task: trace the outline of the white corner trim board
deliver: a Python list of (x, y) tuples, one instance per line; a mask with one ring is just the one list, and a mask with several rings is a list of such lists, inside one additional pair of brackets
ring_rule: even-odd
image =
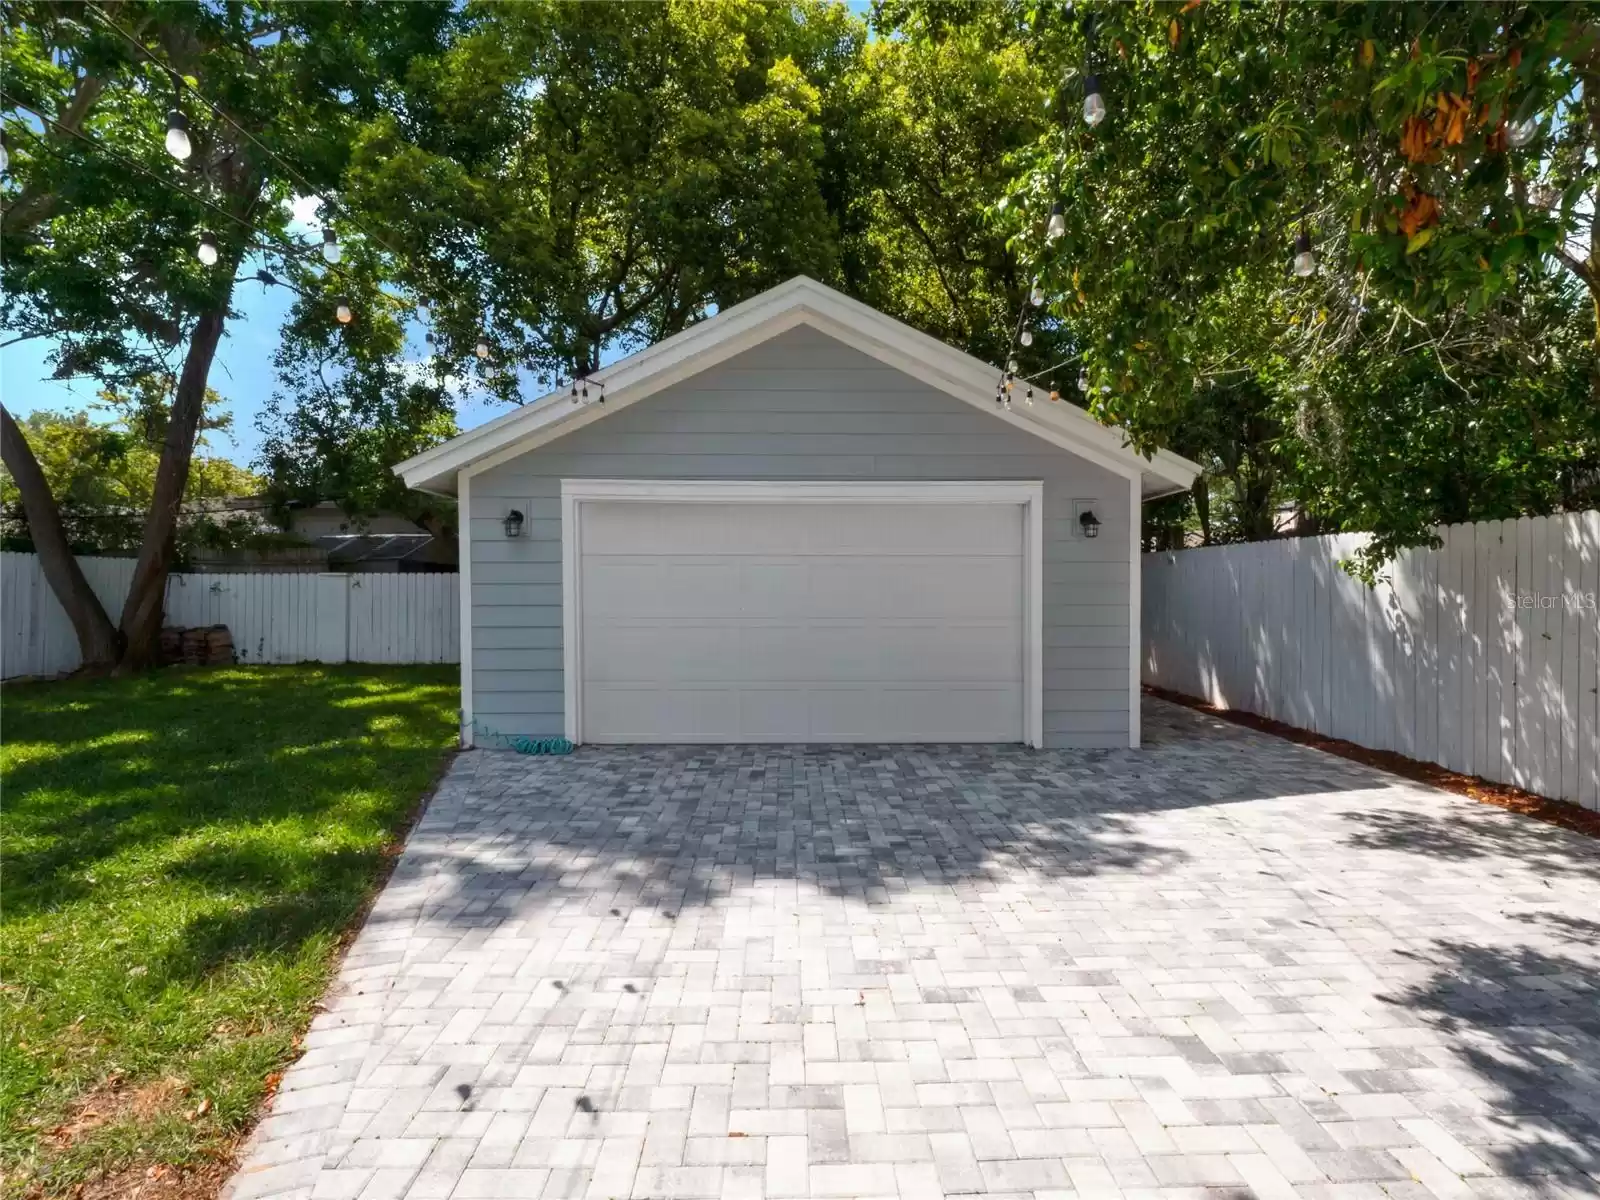
[(1022, 532), (1022, 732), (1025, 743), (1038, 748), (1043, 745), (1043, 486), (1041, 482), (859, 482), (564, 479), (561, 494), (562, 623), (565, 735), (576, 744), (584, 742), (583, 547), (585, 506), (592, 503), (637, 503), (650, 506), (707, 504), (774, 505), (839, 504), (1014, 506), (1021, 510)]
[(1140, 480), (1135, 478), (1130, 481), (1129, 523), (1130, 527), (1128, 604), (1129, 611), (1129, 747), (1136, 750), (1141, 744), (1142, 572), (1142, 498)]
[(459, 555), (458, 578), (460, 612), (459, 631), (460, 663), (460, 747), (466, 750), (473, 747), (473, 634), (472, 577), (473, 539), (471, 535), (471, 472), (462, 471), (458, 480), (458, 537)]

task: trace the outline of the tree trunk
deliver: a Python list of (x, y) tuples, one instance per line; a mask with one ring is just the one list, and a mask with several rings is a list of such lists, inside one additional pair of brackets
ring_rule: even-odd
[(226, 292), (213, 307), (199, 317), (174, 395), (140, 552), (119, 623), (125, 646), (118, 671), (140, 670), (157, 663), (166, 584), (174, 553), (177, 524), (203, 408), (209, 371), (224, 327), (229, 296)]
[(1197, 475), (1192, 486), (1192, 492), (1196, 514), (1201, 527), (1202, 545), (1207, 546), (1212, 545), (1212, 539), (1209, 502), (1209, 483), (1205, 473)]
[(88, 667), (107, 667), (117, 662), (118, 635), (97, 595), (93, 592), (70, 548), (55, 499), (23, 432), (9, 413), (0, 405), (0, 456), (16, 483), (45, 578), (76, 632), (83, 664)]

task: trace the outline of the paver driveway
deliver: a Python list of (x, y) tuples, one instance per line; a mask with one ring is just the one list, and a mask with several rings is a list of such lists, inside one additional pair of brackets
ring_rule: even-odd
[(1142, 752), (1037, 752), (1000, 748), (589, 748), (562, 760), (478, 752), (460, 757), (417, 829), (231, 1188), (236, 1197), (1099, 1196), (1446, 1197), (1600, 1195), (1600, 854), (1594, 841), (1151, 700)]

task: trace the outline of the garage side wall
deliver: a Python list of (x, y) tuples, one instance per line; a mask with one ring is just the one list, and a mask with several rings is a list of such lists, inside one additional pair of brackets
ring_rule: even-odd
[[(1129, 485), (1127, 480), (1000, 422), (807, 327), (794, 330), (573, 434), (471, 478), (470, 523), (473, 709), (480, 744), (492, 744), (484, 729), (505, 735), (554, 736), (563, 732), (562, 612), (560, 496), (562, 478), (815, 480), (1044, 480), (1044, 735), (1048, 747), (1126, 747), (1129, 729)], [(1074, 502), (1088, 501), (1104, 523), (1099, 538), (1086, 540), (1077, 531)], [(529, 524), (520, 538), (505, 538), (502, 519), (513, 507), (525, 513)]]

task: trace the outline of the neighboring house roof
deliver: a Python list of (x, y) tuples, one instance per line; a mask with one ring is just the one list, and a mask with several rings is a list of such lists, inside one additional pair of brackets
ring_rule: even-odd
[(409, 488), (454, 495), (459, 471), (493, 465), (571, 433), (800, 325), (807, 325), (885, 364), (968, 403), (1000, 420), (1118, 473), (1139, 472), (1145, 499), (1187, 490), (1200, 469), (1197, 464), (1164, 450), (1147, 459), (1128, 446), (1122, 430), (1100, 424), (1075, 404), (1043, 400), (1031, 406), (1016, 403), (1008, 410), (994, 403), (998, 369), (809, 278), (798, 276), (594, 373), (588, 378), (592, 398), (605, 383), (605, 403), (569, 404), (559, 390), (394, 466)]
[(422, 550), (434, 539), (430, 533), (409, 534), (363, 534), (314, 536), (310, 540), (312, 544), (327, 551), (330, 564), (347, 565), (351, 563), (402, 560)]

